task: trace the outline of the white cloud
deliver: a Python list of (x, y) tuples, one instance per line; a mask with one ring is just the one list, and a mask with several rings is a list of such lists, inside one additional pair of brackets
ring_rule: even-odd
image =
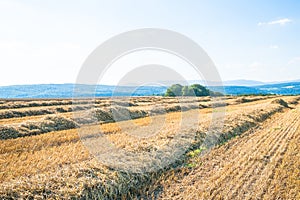
[(279, 49), (279, 46), (277, 45), (270, 45), (269, 48), (274, 49)]
[(288, 23), (292, 22), (292, 20), (288, 18), (283, 18), (281, 19), (268, 22), (260, 22), (259, 21), (258, 26), (267, 25), (280, 25), (282, 26)]
[(259, 26), (265, 25), (267, 23), (261, 22), (259, 22), (258, 25)]
[(285, 25), (285, 24), (290, 22), (293, 21), (287, 18), (283, 18), (285, 19), (281, 19), (269, 22), (268, 24), (271, 25), (279, 24), (280, 25)]

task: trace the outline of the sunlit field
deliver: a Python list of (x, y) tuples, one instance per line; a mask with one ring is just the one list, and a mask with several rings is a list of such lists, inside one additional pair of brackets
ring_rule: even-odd
[[(39, 199), (43, 198), (62, 199), (83, 199), (87, 198), (102, 199), (300, 199), (300, 127), (300, 109), (299, 105), (300, 97), (296, 96), (245, 96), (243, 97), (220, 97), (215, 101), (209, 97), (186, 98), (144, 97), (121, 98), (115, 99), (99, 98), (94, 101), (83, 99), (75, 101), (66, 99), (16, 100), (0, 100), (0, 199), (18, 198), (23, 199)], [(104, 136), (111, 145), (125, 153), (105, 152), (107, 163), (98, 158), (106, 145), (99, 143), (96, 149), (90, 149), (88, 145), (96, 143)], [(211, 131), (212, 124), (223, 125), (216, 131)], [(130, 116), (130, 120), (126, 119), (126, 114)], [(119, 116), (117, 121), (115, 114)], [(213, 132), (214, 138), (210, 137)]]

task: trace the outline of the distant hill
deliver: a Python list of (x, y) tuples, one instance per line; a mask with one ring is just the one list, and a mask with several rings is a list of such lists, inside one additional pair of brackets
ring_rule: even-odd
[(292, 94), (297, 95), (295, 94), (300, 94), (300, 82), (288, 82), (284, 83), (274, 84), (269, 84), (256, 87), (261, 91), (263, 91), (269, 94), (280, 94), (285, 95)]
[[(0, 86), (0, 98), (73, 98), (75, 84), (38, 84), (36, 85), (24, 85), (4, 86)], [(166, 91), (167, 87), (143, 86), (139, 87), (129, 86), (121, 86), (119, 87), (107, 85), (77, 85), (76, 89), (80, 91), (76, 93), (76, 96), (81, 97), (91, 97), (95, 96), (97, 97), (120, 96), (143, 96), (162, 95)]]
[(251, 80), (247, 80), (241, 79), (239, 80), (233, 80), (225, 81), (224, 80), (223, 85), (228, 86), (253, 86), (262, 85), (266, 84), (266, 83), (258, 81)]
[(209, 87), (210, 89), (214, 91), (223, 92), (228, 95), (235, 95), (256, 94), (268, 94), (289, 95), (300, 95), (300, 82), (289, 82), (287, 83), (269, 84), (254, 86), (224, 86), (223, 88), (218, 86)]
[[(279, 84), (286, 83), (291, 83), (300, 82), (300, 79), (296, 80), (285, 81), (265, 82), (253, 80), (242, 79), (238, 79), (236, 80), (232, 80), (222, 81), (222, 85), (225, 86), (247, 86), (251, 87), (252, 86), (269, 85)], [(216, 86), (220, 85), (220, 83), (211, 81), (205, 82), (207, 81), (199, 80), (191, 80), (190, 79), (189, 84), (193, 84), (198, 83), (205, 85)]]
[[(42, 84), (40, 85), (26, 85), (4, 86), (0, 87), (0, 98), (73, 98), (73, 91), (75, 87), (75, 84)], [(79, 96), (84, 97), (90, 97), (94, 96), (99, 97), (120, 96), (142, 96), (163, 95), (166, 91), (168, 87), (160, 86), (143, 86), (139, 87), (131, 86), (121, 86), (116, 88), (116, 86), (102, 85), (93, 86), (91, 85), (77, 85), (81, 92)], [(214, 86), (208, 87), (211, 91), (223, 92), (228, 95), (260, 94), (269, 94), (292, 95), (300, 95), (300, 81), (298, 82), (279, 83), (273, 84), (268, 84), (252, 86), (224, 86), (223, 88), (219, 86)]]

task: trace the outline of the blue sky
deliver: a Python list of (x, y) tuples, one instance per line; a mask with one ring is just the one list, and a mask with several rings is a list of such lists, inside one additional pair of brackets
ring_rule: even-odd
[[(0, 85), (47, 83), (66, 83), (75, 82), (79, 70), (86, 57), (99, 45), (106, 40), (117, 34), (134, 29), (150, 27), (168, 29), (184, 34), (198, 43), (208, 54), (216, 65), (223, 80), (242, 79), (249, 79), (263, 81), (276, 81), (300, 79), (300, 1), (261, 1), (257, 0), (241, 1), (203, 1), (153, 0), (149, 1), (139, 0), (75, 1), (53, 0), (49, 1), (29, 0), (25, 1), (9, 0), (0, 0), (0, 64), (1, 68)], [(115, 75), (119, 70), (117, 63), (114, 69), (102, 82), (113, 85), (123, 74)], [(119, 66), (131, 65), (135, 57), (119, 62)], [(178, 61), (176, 66), (179, 71), (186, 72), (187, 66)], [(144, 57), (136, 54), (135, 58), (142, 63), (148, 60)], [(163, 62), (163, 55), (149, 56), (158, 59), (157, 63)], [(191, 71), (185, 75), (189, 79), (196, 79)], [(121, 71), (125, 72), (127, 67), (123, 67)]]

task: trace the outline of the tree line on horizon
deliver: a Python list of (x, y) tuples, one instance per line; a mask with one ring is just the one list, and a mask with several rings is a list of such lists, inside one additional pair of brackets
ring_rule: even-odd
[(215, 92), (210, 90), (204, 86), (203, 86), (199, 84), (194, 84), (187, 86), (183, 86), (179, 84), (174, 84), (168, 88), (164, 96), (170, 97), (181, 96), (198, 96), (196, 97), (205, 96), (223, 96), (223, 94), (219, 92)]

